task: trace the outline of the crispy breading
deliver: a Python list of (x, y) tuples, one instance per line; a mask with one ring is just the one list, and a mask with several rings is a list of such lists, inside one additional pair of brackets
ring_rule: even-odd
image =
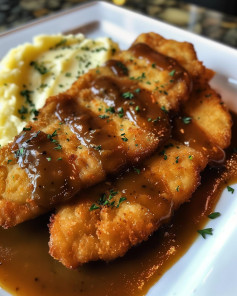
[(231, 116), (221, 98), (219, 94), (206, 83), (196, 84), (194, 89), (189, 101), (182, 107), (183, 111), (191, 117), (193, 122), (202, 130), (203, 130), (212, 143), (219, 147), (223, 149), (227, 148), (230, 144), (231, 136), (231, 131), (232, 121)]
[[(67, 92), (48, 99), (45, 106), (39, 112), (38, 120), (28, 124), (25, 131), (15, 138), (14, 142), (0, 150), (0, 202), (1, 206), (0, 215), (0, 225), (7, 228), (34, 217), (53, 208), (56, 204), (67, 201), (76, 193), (82, 189), (93, 185), (105, 179), (107, 174), (114, 173), (127, 164), (134, 164), (145, 158), (162, 145), (169, 136), (169, 120), (166, 112), (177, 109), (180, 102), (187, 100), (191, 87), (191, 79), (185, 69), (174, 60), (166, 57), (154, 50), (159, 50), (159, 46), (153, 49), (153, 44), (143, 45), (146, 50), (143, 57), (137, 54), (134, 47), (115, 56), (113, 62), (89, 72), (78, 80)], [(163, 68), (157, 64), (153, 65), (152, 59), (162, 62)], [(151, 56), (151, 60), (147, 59), (147, 54)], [(56, 153), (54, 149), (61, 150)], [(104, 141), (99, 141), (102, 136)], [(190, 57), (195, 59), (194, 55)]]
[[(202, 154), (191, 148), (185, 146), (179, 143), (169, 143), (168, 148), (164, 148), (166, 151), (166, 156), (157, 154), (143, 164), (140, 174), (134, 172), (130, 172), (119, 178), (115, 182), (100, 184), (81, 194), (74, 203), (61, 207), (55, 216), (51, 219), (50, 230), (50, 254), (64, 264), (67, 268), (74, 268), (83, 263), (100, 259), (108, 261), (124, 255), (131, 247), (145, 240), (163, 223), (172, 215), (174, 209), (178, 209), (179, 205), (188, 200), (199, 184), (200, 180), (200, 171), (205, 167), (207, 160)], [(109, 201), (109, 196), (114, 195), (110, 202), (115, 201), (114, 206), (99, 206), (99, 208), (94, 210), (90, 210), (92, 205), (99, 204), (95, 202), (99, 199), (101, 192), (105, 192)], [(123, 197), (127, 198), (118, 206), (119, 202)]]
[[(100, 184), (79, 196), (73, 204), (61, 207), (53, 217), (50, 226), (50, 254), (69, 268), (74, 268), (86, 262), (99, 259), (108, 261), (124, 255), (128, 249), (146, 239), (169, 217), (172, 212), (189, 199), (199, 184), (200, 178), (200, 173), (210, 161), (223, 161), (224, 154), (222, 149), (229, 145), (231, 137), (231, 117), (217, 94), (206, 83), (196, 85), (189, 101), (183, 105), (180, 115), (174, 121), (176, 122), (173, 132), (173, 138), (183, 142), (177, 144), (167, 143), (159, 154), (145, 161), (144, 168), (139, 176), (135, 172), (127, 174), (110, 185)], [(90, 211), (90, 207), (98, 198), (97, 194), (101, 189), (108, 192), (110, 188), (119, 193), (115, 196), (116, 205), (124, 194), (127, 200), (118, 207), (101, 206), (97, 210)], [(156, 189), (145, 192), (139, 188), (139, 184), (144, 184)], [(202, 85), (202, 91), (198, 90)]]
[(214, 73), (212, 70), (206, 68), (201, 61), (198, 60), (194, 47), (191, 43), (187, 42), (181, 42), (174, 40), (170, 39), (166, 39), (160, 35), (152, 32), (150, 33), (144, 33), (138, 36), (134, 43), (139, 43), (143, 42), (149, 44), (153, 49), (157, 50), (161, 53), (174, 59), (180, 63), (188, 72), (194, 80), (199, 80), (202, 76), (209, 80), (211, 79)]

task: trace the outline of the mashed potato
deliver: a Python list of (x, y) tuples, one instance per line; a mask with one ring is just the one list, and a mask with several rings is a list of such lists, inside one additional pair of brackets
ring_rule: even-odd
[(61, 35), (43, 35), (35, 37), (32, 44), (27, 43), (11, 50), (3, 59), (0, 64), (0, 146), (5, 145), (14, 138), (23, 128), (28, 120), (34, 118), (37, 114), (37, 109), (41, 108), (49, 96), (57, 94), (64, 91), (69, 88), (76, 79), (90, 69), (98, 66), (102, 64), (112, 56), (118, 49), (118, 45), (108, 38), (99, 38), (95, 40), (86, 39), (82, 34), (65, 36)]

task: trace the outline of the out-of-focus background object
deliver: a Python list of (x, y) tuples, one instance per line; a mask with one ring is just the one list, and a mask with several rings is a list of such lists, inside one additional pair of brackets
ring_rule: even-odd
[[(181, 0), (183, 1), (175, 0), (108, 0), (105, 2), (110, 2), (147, 15), (185, 29), (236, 48), (237, 48), (237, 0)], [(72, 8), (79, 4), (91, 2), (92, 1), (72, 0), (0, 0), (0, 33), (28, 22), (67, 9)]]

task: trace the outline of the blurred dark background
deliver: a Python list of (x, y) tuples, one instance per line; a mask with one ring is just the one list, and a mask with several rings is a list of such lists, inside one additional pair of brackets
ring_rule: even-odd
[(237, 0), (181, 0), (184, 2), (195, 4), (199, 6), (202, 6), (219, 11), (237, 16)]

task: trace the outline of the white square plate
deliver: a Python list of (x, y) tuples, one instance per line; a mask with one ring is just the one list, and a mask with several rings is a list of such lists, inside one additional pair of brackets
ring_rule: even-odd
[[(93, 2), (24, 26), (0, 35), (0, 58), (4, 56), (9, 49), (32, 39), (36, 34), (71, 33), (83, 32), (89, 38), (108, 36), (120, 44), (121, 48), (127, 48), (139, 33), (152, 31), (156, 32), (167, 38), (171, 38), (180, 41), (188, 41), (194, 44), (199, 59), (203, 61), (206, 66), (216, 71), (216, 75), (212, 82), (212, 86), (219, 92), (230, 109), (237, 112), (237, 50), (228, 47), (207, 39), (164, 23), (104, 2)], [(170, 269), (163, 276), (150, 290), (147, 295), (152, 296), (160, 295), (165, 296), (189, 296), (193, 295), (200, 296), (237, 296), (237, 279), (236, 272), (237, 258), (236, 254), (237, 246), (237, 184), (234, 184), (235, 194), (230, 195), (225, 189), (215, 211), (219, 211), (223, 214), (219, 219), (209, 222), (207, 226), (215, 228), (215, 233), (205, 241), (200, 237), (195, 242), (184, 256)], [(10, 295), (0, 289), (0, 296)]]

